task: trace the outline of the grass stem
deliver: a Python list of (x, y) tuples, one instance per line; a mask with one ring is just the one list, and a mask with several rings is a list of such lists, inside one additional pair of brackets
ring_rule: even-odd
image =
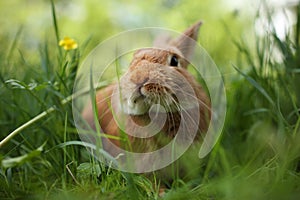
[[(36, 116), (30, 120), (20, 126), (12, 132), (7, 135), (0, 143), (0, 148), (1, 148), (15, 136), (23, 130), (30, 126), (37, 121), (52, 113), (52, 112), (56, 110), (56, 106), (54, 105)], [(67, 97), (61, 101), (61, 105), (63, 105), (69, 102), (73, 99), (75, 99), (82, 95), (83, 95), (89, 92), (89, 89), (84, 89)], [(104, 86), (101, 84), (97, 84), (96, 89), (97, 89)]]

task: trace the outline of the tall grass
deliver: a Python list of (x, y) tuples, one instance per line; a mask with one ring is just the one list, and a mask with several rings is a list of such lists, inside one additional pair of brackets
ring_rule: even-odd
[[(38, 49), (39, 61), (29, 62), (24, 56), (24, 49), (18, 50), (18, 42), (22, 33), (21, 28), (11, 43), (0, 49), (0, 123), (1, 129), (0, 138), (2, 139), (22, 124), (29, 122), (40, 113), (52, 108), (51, 112), (46, 113), (43, 117), (21, 130), (0, 149), (0, 195), (1, 199), (27, 198), (32, 199), (80, 199), (84, 198), (99, 199), (159, 199), (159, 178), (154, 174), (153, 182), (143, 175), (122, 173), (103, 165), (93, 158), (80, 143), (72, 118), (71, 105), (65, 100), (71, 95), (77, 68), (84, 50), (83, 44), (76, 50), (65, 51), (58, 46), (59, 37), (59, 23), (56, 19), (54, 3), (52, 6), (54, 30), (53, 34), (57, 41), (53, 43), (45, 41)], [(299, 116), (300, 100), (300, 52), (299, 48), (300, 12), (298, 5), (298, 20), (293, 34), (287, 35), (284, 40), (279, 39), (274, 29), (263, 37), (256, 37), (255, 52), (244, 42), (235, 42), (240, 53), (239, 57), (244, 57), (247, 62), (237, 63), (234, 66), (240, 79), (230, 83), (227, 120), (222, 137), (213, 150), (205, 159), (186, 158), (185, 162), (191, 172), (189, 178), (177, 177), (167, 190), (163, 198), (168, 199), (297, 199), (300, 195), (300, 139), (299, 132), (300, 120)], [(272, 59), (279, 54), (283, 60)]]

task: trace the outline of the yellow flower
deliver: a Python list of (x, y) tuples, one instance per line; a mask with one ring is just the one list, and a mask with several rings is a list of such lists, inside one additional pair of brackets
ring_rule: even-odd
[(63, 37), (65, 38), (59, 41), (59, 46), (64, 46), (62, 47), (66, 50), (76, 49), (78, 46), (78, 45), (75, 40), (70, 38), (71, 37)]

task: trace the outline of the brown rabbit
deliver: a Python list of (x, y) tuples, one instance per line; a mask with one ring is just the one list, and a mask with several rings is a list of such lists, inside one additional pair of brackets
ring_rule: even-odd
[[(141, 49), (135, 52), (131, 63), (127, 72), (123, 75), (118, 83), (112, 84), (98, 91), (96, 95), (96, 104), (98, 111), (98, 118), (102, 131), (106, 134), (121, 137), (124, 132), (128, 134), (130, 147), (133, 152), (148, 152), (159, 148), (166, 144), (166, 140), (174, 137), (179, 130), (182, 120), (185, 121), (184, 125), (187, 138), (195, 136), (189, 134), (189, 130), (196, 129), (197, 133), (195, 139), (199, 138), (201, 134), (206, 132), (210, 119), (210, 100), (200, 84), (197, 81), (187, 70), (188, 61), (192, 56), (199, 29), (201, 22), (198, 22), (186, 30), (180, 37), (173, 39), (161, 38), (155, 41), (155, 47)], [(123, 148), (130, 148), (120, 140), (103, 138), (103, 146), (105, 150), (113, 156), (117, 156), (119, 152), (112, 148), (113, 145)], [(91, 103), (84, 110), (82, 114), (84, 119), (89, 123), (91, 127), (95, 128)], [(186, 111), (186, 115), (181, 114)], [(152, 122), (153, 118), (157, 119)], [(148, 126), (148, 129), (143, 128)], [(159, 130), (155, 136), (158, 128)]]

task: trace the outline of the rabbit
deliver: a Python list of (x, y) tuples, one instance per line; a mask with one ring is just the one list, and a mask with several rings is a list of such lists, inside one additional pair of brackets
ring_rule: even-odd
[[(184, 31), (179, 37), (172, 39), (168, 37), (159, 37), (154, 42), (153, 48), (144, 48), (137, 50), (134, 54), (128, 70), (120, 79), (118, 83), (111, 84), (97, 91), (96, 96), (96, 104), (98, 112), (98, 119), (102, 132), (110, 136), (123, 137), (125, 131), (128, 136), (129, 145), (132, 151), (137, 152), (146, 152), (155, 150), (160, 148), (166, 144), (168, 139), (174, 138), (179, 129), (182, 120), (186, 121), (185, 125), (186, 129), (187, 138), (195, 136), (189, 136), (189, 129), (196, 129), (196, 133), (195, 140), (199, 140), (207, 130), (209, 125), (211, 114), (211, 110), (210, 100), (208, 95), (199, 83), (187, 69), (189, 64), (188, 60), (192, 58), (195, 44), (197, 39), (199, 29), (202, 21), (196, 23)], [(120, 153), (111, 147), (115, 145), (121, 148), (129, 148), (121, 139), (103, 138), (102, 142), (104, 150), (115, 157)], [(95, 129), (93, 109), (90, 102), (84, 109), (82, 113), (83, 117), (91, 127)], [(182, 110), (186, 110), (190, 113), (186, 115), (182, 115)], [(147, 130), (142, 128), (150, 125), (152, 127)], [(193, 115), (197, 116), (195, 121)], [(158, 130), (157, 134), (152, 136)], [(179, 97), (184, 100), (180, 101)]]

